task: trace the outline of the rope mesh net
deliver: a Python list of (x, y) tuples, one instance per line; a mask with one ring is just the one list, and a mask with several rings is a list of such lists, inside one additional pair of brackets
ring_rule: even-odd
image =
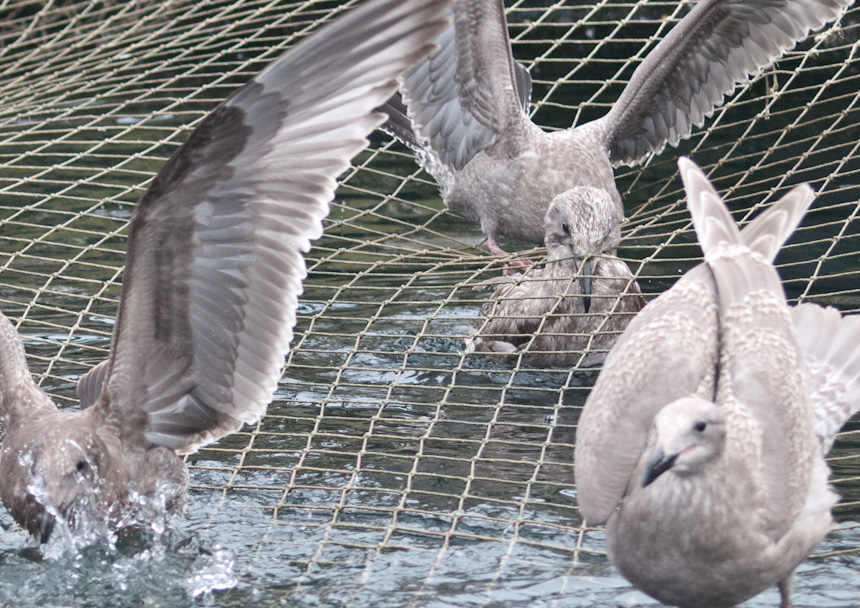
[[(576, 419), (600, 368), (540, 369), (464, 354), (464, 340), (489, 292), (481, 283), (500, 274), (506, 261), (487, 254), (479, 228), (444, 211), (436, 186), (406, 148), (380, 132), (342, 179), (324, 234), (311, 251), (294, 343), (276, 397), (262, 421), (189, 457), (193, 502), (219, 506), (201, 517), (213, 530), (224, 517), (239, 522), (253, 562), (274, 563), (291, 586), (345, 563), (357, 567), (339, 582), (346, 602), (398, 556), (410, 573), (409, 591), (417, 598), (462, 564), (481, 562), (485, 604), (509, 581), (538, 568), (561, 576), (587, 574), (589, 562), (604, 563), (601, 531), (584, 529), (576, 507), (572, 460)], [(120, 286), (128, 220), (136, 201), (159, 168), (207, 112), (283, 50), (354, 4), (355, 0), (158, 2), (10, 1), (0, 4), (0, 307), (20, 325), (33, 374), (61, 405), (75, 406), (75, 380), (107, 355)], [(675, 167), (678, 154), (688, 154), (703, 166), (743, 223), (798, 182), (809, 182), (819, 192), (816, 204), (776, 262), (791, 300), (833, 305), (848, 313), (860, 311), (860, 155), (857, 134), (860, 127), (860, 8), (852, 8), (837, 22), (805, 41), (765, 73), (745, 84), (690, 139), (636, 167), (615, 172), (628, 214), (620, 256), (628, 263), (648, 300), (660, 294), (700, 258)], [(692, 6), (684, 1), (517, 0), (507, 4), (514, 55), (532, 71), (534, 122), (553, 130), (599, 117), (608, 110), (643, 57)], [(857, 424), (848, 424), (830, 457), (834, 484), (843, 498), (835, 513), (849, 531), (860, 513), (860, 438)], [(826, 557), (856, 550), (852, 543), (836, 543), (821, 552)], [(543, 249), (527, 249), (512, 256), (540, 261)]]

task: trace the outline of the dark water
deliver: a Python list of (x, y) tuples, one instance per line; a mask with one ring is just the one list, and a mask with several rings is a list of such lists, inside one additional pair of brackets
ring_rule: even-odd
[[(635, 606), (655, 603), (636, 591), (606, 562), (602, 530), (582, 533), (571, 466), (576, 420), (598, 371), (523, 369), (464, 354), (464, 340), (487, 293), (473, 286), (500, 274), (502, 262), (486, 254), (478, 228), (444, 212), (437, 192), (405, 149), (380, 135), (344, 176), (323, 237), (312, 251), (293, 347), (276, 398), (263, 421), (188, 457), (192, 486), (188, 513), (153, 529), (133, 530), (74, 550), (59, 543), (41, 551), (2, 513), (0, 521), (0, 606)], [(23, 42), (4, 46), (9, 63), (0, 131), (0, 305), (7, 315), (19, 319), (33, 373), (60, 404), (73, 407), (76, 378), (106, 356), (121, 279), (126, 223), (141, 189), (182, 138), (165, 141), (264, 64), (271, 47), (335, 7), (336, 2), (245, 5), (234, 9), (212, 2), (183, 6), (125, 8), (96, 4), (75, 14), (81, 32), (102, 23), (115, 53), (99, 63), (79, 50), (102, 40), (94, 35), (41, 57)], [(860, 194), (858, 150), (856, 11), (845, 18), (846, 29), (809, 54), (794, 53), (780, 63), (778, 100), (762, 78), (749, 85), (679, 150), (713, 169), (714, 180), (742, 221), (799, 181), (811, 181), (821, 193), (814, 209), (778, 261), (788, 296), (860, 311), (857, 204)], [(634, 11), (630, 3), (569, 3), (545, 14), (549, 2), (516, 2), (511, 17), (516, 56), (529, 62), (535, 82), (536, 122), (555, 128), (601, 115), (618, 94), (633, 67), (624, 60), (638, 52), (675, 5), (659, 1)], [(649, 298), (658, 295), (700, 259), (675, 174), (676, 150), (668, 150), (641, 169), (616, 172), (629, 215), (622, 252)], [(833, 450), (834, 485), (844, 499), (834, 512), (840, 524), (796, 576), (796, 606), (857, 606), (860, 595), (860, 435), (852, 422)], [(22, 4), (9, 22), (26, 23), (38, 8)], [(745, 605), (776, 606), (776, 590), (770, 590)], [(538, 260), (542, 251), (508, 242), (507, 249)], [(176, 99), (226, 76), (198, 98)], [(45, 32), (72, 32), (44, 18)]]

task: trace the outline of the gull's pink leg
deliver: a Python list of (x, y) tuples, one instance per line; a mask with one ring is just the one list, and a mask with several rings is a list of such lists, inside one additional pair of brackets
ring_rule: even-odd
[[(520, 268), (525, 269), (533, 265), (532, 260), (515, 260), (506, 264), (503, 272), (506, 276), (511, 268)], [(487, 240), (487, 246), (490, 252), (495, 255), (502, 256), (508, 255), (498, 244), (492, 235), (488, 235)]]
[(497, 243), (492, 235), (488, 235), (487, 240), (487, 246), (490, 252), (495, 255), (501, 256), (508, 255)]

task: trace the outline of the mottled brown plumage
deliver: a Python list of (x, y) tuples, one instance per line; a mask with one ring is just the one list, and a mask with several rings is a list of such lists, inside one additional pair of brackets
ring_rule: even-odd
[(273, 395), (292, 335), (296, 308), (306, 270), (302, 254), (319, 235), (340, 173), (349, 166), (350, 159), (367, 145), (367, 136), (385, 117), (372, 111), (396, 90), (395, 77), (431, 50), (430, 41), (446, 24), (439, 14), (448, 0), (372, 0), (291, 49), (210, 113), (158, 174), (136, 208), (131, 222), (122, 295), (109, 359), (81, 381), (82, 411), (60, 411), (29, 375), (21, 341), (11, 323), (0, 314), (0, 415), (6, 435), (0, 456), (0, 496), (16, 521), (46, 542), (58, 521), (77, 530), (126, 522), (154, 502), (169, 510), (182, 508), (188, 475), (177, 453), (186, 453), (260, 419)]
[(473, 351), (498, 354), (511, 363), (522, 357), (525, 364), (537, 366), (589, 366), (601, 363), (619, 334), (645, 303), (640, 290), (627, 265), (615, 256), (620, 239), (620, 229), (612, 214), (613, 203), (605, 189), (578, 187), (556, 196), (551, 204), (544, 222), (547, 250), (547, 262), (544, 268), (533, 267), (499, 286), (481, 309), (471, 341)]

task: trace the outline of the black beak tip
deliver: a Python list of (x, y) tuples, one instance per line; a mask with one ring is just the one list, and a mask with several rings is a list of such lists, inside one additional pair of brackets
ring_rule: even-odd
[(46, 544), (49, 540), (53, 532), (56, 521), (52, 515), (46, 513), (42, 513), (39, 518), (40, 535), (39, 536), (41, 544)]
[(646, 487), (652, 483), (664, 473), (673, 467), (678, 454), (674, 454), (670, 456), (666, 456), (660, 451), (652, 458), (649, 461), (643, 476), (642, 487)]
[(592, 286), (593, 264), (587, 259), (582, 262), (579, 271), (581, 273), (580, 280), (584, 309), (585, 313), (589, 313), (591, 302)]

